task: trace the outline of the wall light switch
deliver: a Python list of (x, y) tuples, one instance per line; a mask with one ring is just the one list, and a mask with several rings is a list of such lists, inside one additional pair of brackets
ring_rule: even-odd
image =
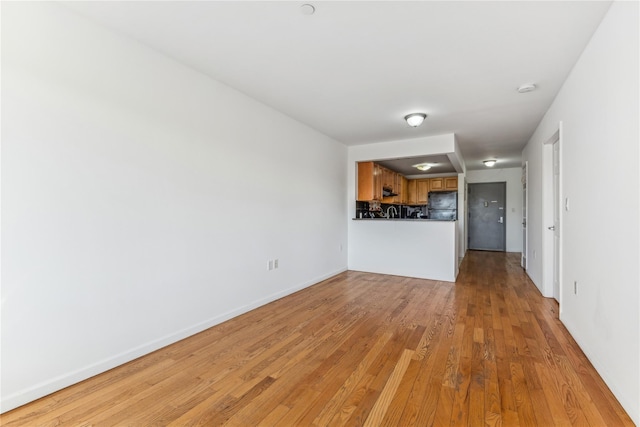
[(565, 198), (565, 211), (569, 211), (570, 210), (569, 205), (570, 207), (569, 202), (569, 198), (567, 198), (569, 197)]
[(279, 265), (279, 260), (277, 259), (275, 259), (273, 263), (274, 265), (274, 269), (278, 269)]

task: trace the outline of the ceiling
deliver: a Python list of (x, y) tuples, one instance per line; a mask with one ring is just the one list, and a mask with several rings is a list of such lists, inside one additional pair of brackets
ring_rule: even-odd
[[(424, 137), (455, 132), (468, 170), (483, 169), (482, 159), (498, 158), (496, 167), (520, 167), (521, 152), (609, 7), (610, 1), (308, 1), (308, 0), (300, 1), (152, 1), (116, 2), (75, 1), (63, 3), (77, 12), (212, 77), (349, 146)], [(423, 112), (429, 115), (421, 127), (411, 128), (402, 120), (406, 113)], [(522, 94), (516, 90), (521, 84), (535, 83), (537, 91)], [(314, 15), (303, 15), (301, 6), (307, 1), (315, 6)]]
[[(452, 164), (448, 156), (449, 155), (436, 155), (413, 157), (409, 158), (391, 159), (376, 162), (388, 168), (405, 176), (434, 175), (435, 174), (458, 174), (455, 168)], [(432, 167), (427, 171), (421, 171), (415, 168), (414, 165), (424, 163), (429, 163)]]

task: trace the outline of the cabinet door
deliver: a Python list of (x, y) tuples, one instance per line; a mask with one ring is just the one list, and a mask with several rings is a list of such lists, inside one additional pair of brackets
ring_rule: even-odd
[(443, 191), (445, 190), (444, 183), (444, 179), (442, 178), (432, 178), (428, 181), (430, 181), (429, 186), (429, 191)]
[(398, 203), (404, 204), (408, 203), (408, 180), (404, 176), (397, 174), (399, 175), (400, 185), (400, 189), (398, 199)]
[(416, 204), (426, 204), (428, 199), (428, 193), (430, 190), (430, 179), (421, 179), (416, 181)]
[(383, 168), (377, 164), (373, 163), (373, 196), (372, 200), (382, 200), (382, 192)]
[(394, 178), (393, 174), (395, 174), (390, 170), (385, 168), (381, 168), (382, 170), (382, 175), (383, 179), (382, 184), (383, 188), (387, 188), (393, 190), (394, 184)]
[(407, 187), (407, 199), (406, 203), (409, 204), (415, 204), (417, 199), (417, 180), (411, 179), (413, 180), (408, 180)]
[(373, 162), (359, 162), (357, 165), (358, 176), (357, 182), (358, 180), (357, 199), (359, 201), (369, 201), (374, 199), (374, 167)]
[(458, 189), (458, 178), (456, 177), (445, 177), (444, 180), (444, 189), (448, 191), (457, 191)]
[(382, 182), (380, 167), (372, 162), (358, 162), (358, 178), (357, 201), (363, 201), (382, 200), (381, 180)]

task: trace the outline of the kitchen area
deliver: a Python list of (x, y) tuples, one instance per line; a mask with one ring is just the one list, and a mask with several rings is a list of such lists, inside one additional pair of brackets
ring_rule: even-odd
[(457, 206), (458, 176), (452, 176), (416, 179), (409, 179), (399, 173), (374, 162), (359, 162), (357, 166), (358, 176), (358, 190), (356, 204), (356, 219), (425, 219), (453, 221), (457, 219)]
[(355, 163), (356, 181), (356, 195), (355, 208), (350, 227), (350, 269), (361, 271), (454, 282), (458, 273), (458, 259), (459, 242), (458, 219), (459, 188), (458, 175), (424, 177), (424, 175), (408, 176), (391, 169), (382, 162), (370, 161), (360, 161)]

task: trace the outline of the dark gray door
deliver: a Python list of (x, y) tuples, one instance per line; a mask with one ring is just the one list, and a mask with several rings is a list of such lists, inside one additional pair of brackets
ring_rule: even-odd
[(469, 227), (468, 234), (468, 249), (479, 250), (505, 251), (506, 247), (506, 182), (499, 182), (497, 183), (484, 183), (468, 184), (468, 191)]

